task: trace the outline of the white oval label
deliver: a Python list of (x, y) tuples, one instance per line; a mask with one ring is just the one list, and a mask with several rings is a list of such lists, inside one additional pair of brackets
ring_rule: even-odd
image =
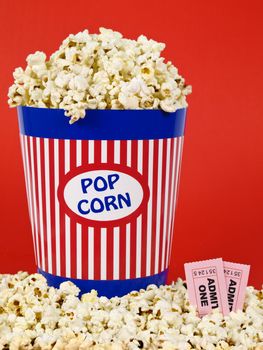
[[(147, 202), (149, 188), (143, 184), (143, 179), (141, 175), (129, 168), (118, 165), (113, 165), (112, 169), (91, 169), (95, 166), (85, 166), (85, 172), (82, 166), (67, 174), (64, 182), (59, 189), (59, 195), (60, 201), (64, 204), (66, 212), (71, 216), (93, 221), (104, 223), (123, 219), (130, 216), (141, 208), (144, 202)], [(104, 165), (105, 168), (108, 166)]]

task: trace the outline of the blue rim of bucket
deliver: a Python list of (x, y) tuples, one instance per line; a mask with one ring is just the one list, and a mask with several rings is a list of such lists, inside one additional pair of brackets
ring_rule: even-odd
[(70, 281), (74, 283), (80, 290), (79, 296), (85, 293), (89, 292), (93, 289), (97, 290), (99, 296), (105, 296), (109, 298), (116, 296), (122, 296), (130, 292), (135, 290), (146, 289), (148, 285), (153, 284), (158, 286), (166, 284), (167, 279), (168, 269), (165, 270), (158, 274), (141, 278), (130, 279), (124, 280), (86, 280), (69, 278), (53, 275), (42, 270), (43, 269), (38, 268), (38, 273), (42, 274), (46, 278), (48, 285), (59, 289), (60, 284), (64, 282)]
[(61, 139), (94, 140), (109, 140), (158, 139), (176, 137), (184, 135), (186, 112), (186, 108), (180, 109), (173, 113), (168, 113), (161, 110), (86, 110), (86, 116), (73, 124), (69, 124), (69, 118), (64, 115), (64, 109), (54, 109), (19, 106), (18, 111), (19, 125), (21, 134), (29, 136), (46, 138)]

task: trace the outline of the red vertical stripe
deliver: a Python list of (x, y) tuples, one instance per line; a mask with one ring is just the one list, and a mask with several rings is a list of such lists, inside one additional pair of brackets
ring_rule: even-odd
[(52, 273), (56, 275), (57, 274), (56, 269), (56, 247), (55, 226), (55, 198), (54, 177), (54, 141), (53, 139), (49, 139), (49, 162), (50, 166), (49, 167), (50, 187), (50, 214), (51, 234), (52, 258)]
[[(112, 281), (113, 277), (113, 271), (114, 257), (114, 253), (113, 249), (114, 243), (113, 245), (114, 237), (113, 228), (108, 228), (107, 231), (107, 279)], [(114, 142), (113, 140), (109, 140), (108, 142), (107, 140), (107, 163), (110, 164), (114, 164)]]
[(81, 143), (81, 150), (82, 156), (81, 165), (84, 165), (88, 163), (88, 152), (89, 146), (88, 141), (84, 140), (82, 140)]
[[(65, 218), (64, 211), (60, 209), (60, 244), (61, 250), (60, 248), (61, 258), (61, 276), (65, 277), (66, 276), (65, 255)], [(64, 140), (59, 140), (59, 183), (62, 180), (65, 172), (65, 160), (64, 162), (65, 151)]]
[[(81, 225), (82, 235), (82, 278), (84, 279), (88, 279), (88, 226), (85, 225)], [(88, 141), (84, 140), (82, 142), (81, 140), (82, 156), (81, 165), (84, 165), (88, 163)]]
[(159, 251), (159, 272), (161, 272), (162, 255), (163, 241), (163, 237), (164, 233), (163, 231), (164, 221), (165, 211), (164, 213), (165, 193), (166, 171), (167, 148), (167, 139), (164, 139), (163, 142), (163, 149), (162, 168), (162, 177), (161, 194), (162, 192), (161, 199), (161, 213), (160, 228), (160, 232)]
[[(94, 278), (95, 280), (99, 280), (101, 276), (101, 235), (100, 228), (95, 227), (94, 230)], [(100, 140), (96, 140), (95, 142), (94, 140), (94, 163), (96, 164), (100, 164), (101, 162), (101, 142)]]
[[(126, 279), (126, 254), (130, 254), (130, 252), (126, 252), (126, 224), (120, 226), (120, 239), (119, 260), (119, 278), (122, 279)], [(121, 140), (120, 143), (120, 163), (124, 165), (128, 164), (127, 163), (127, 141), (125, 140)]]
[(127, 161), (127, 141), (125, 140), (121, 140), (120, 143), (120, 163), (124, 165), (126, 165)]
[[(77, 278), (77, 255), (76, 248), (77, 250), (76, 241), (76, 234), (77, 236), (76, 229), (76, 223), (75, 221), (71, 219), (70, 222), (70, 240), (71, 260), (71, 278)], [(76, 167), (76, 140), (70, 140), (70, 171)]]
[(171, 232), (170, 227), (171, 227), (170, 222), (170, 213), (172, 202), (171, 204), (172, 192), (172, 180), (173, 164), (173, 160), (175, 149), (174, 150), (175, 145), (175, 141), (173, 137), (171, 140), (171, 144), (170, 161), (169, 159), (170, 165), (169, 181), (168, 188), (168, 201), (166, 217), (167, 223), (166, 229), (167, 227), (167, 232), (165, 244), (165, 253), (164, 260), (165, 262), (164, 265), (166, 269), (168, 257), (168, 246)]
[(155, 264), (156, 246), (155, 248), (156, 242), (156, 225), (157, 219), (156, 221), (157, 205), (157, 201), (158, 181), (158, 163), (159, 141), (155, 139), (154, 141), (153, 150), (153, 177), (152, 198), (152, 227), (151, 258), (151, 275), (155, 275)]
[[(147, 247), (147, 232), (148, 216), (147, 205), (142, 215), (142, 232), (141, 253), (141, 277), (147, 276), (146, 275), (146, 267)], [(143, 175), (146, 180), (147, 178), (147, 182), (148, 182), (149, 152), (149, 140), (143, 140)]]
[(33, 145), (34, 159), (34, 163), (35, 181), (35, 190), (36, 200), (37, 214), (37, 218), (36, 218), (38, 225), (38, 233), (37, 231), (39, 246), (39, 259), (41, 266), (38, 267), (43, 268), (42, 254), (41, 247), (40, 227), (40, 218), (39, 203), (38, 186), (39, 186), (38, 182), (38, 178), (37, 173), (38, 175), (37, 168), (37, 154), (36, 139), (34, 136), (33, 141)]
[[(131, 251), (130, 256), (130, 278), (136, 278), (136, 247), (137, 243), (136, 226), (136, 219), (132, 219), (131, 223), (130, 246)], [(138, 156), (138, 141), (136, 140), (132, 140), (131, 143), (131, 153), (132, 151), (131, 158), (131, 167), (135, 169), (137, 172)]]
[(42, 170), (41, 153), (41, 139), (37, 137), (37, 160), (38, 158), (37, 166), (38, 170), (39, 168), (38, 181), (38, 185), (40, 190), (38, 194), (39, 194), (39, 212), (40, 228), (39, 226), (40, 232), (41, 242), (40, 247), (41, 245), (41, 251), (42, 267), (43, 271), (46, 271), (48, 264), (45, 260), (45, 251), (44, 232), (44, 228), (43, 199), (42, 176), (43, 177), (44, 175), (42, 174), (43, 168)]
[(40, 137), (40, 148), (41, 168), (41, 177), (42, 197), (42, 201), (43, 221), (43, 230), (44, 246), (44, 250), (46, 266), (46, 270), (48, 273), (48, 267), (49, 269), (48, 262), (48, 256), (47, 237), (47, 232), (46, 217), (47, 219), (46, 210), (46, 195), (45, 190), (46, 192), (45, 179), (45, 156), (44, 143), (44, 139)]

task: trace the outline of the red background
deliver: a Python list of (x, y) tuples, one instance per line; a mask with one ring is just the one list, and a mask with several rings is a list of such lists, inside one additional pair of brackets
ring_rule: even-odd
[(119, 2), (78, 0), (72, 1), (21, 1), (0, 0), (0, 14), (1, 42), (0, 46), (1, 96), (0, 162), (1, 166), (0, 199), (1, 236), (0, 241), (0, 272), (15, 272), (19, 270), (35, 270), (19, 142), (16, 110), (7, 108), (6, 97), (7, 90), (12, 81), (12, 72), (16, 66), (25, 66), (25, 59), (28, 54), (40, 49), (50, 55), (67, 35), (87, 28), (95, 33), (100, 25), (118, 30), (128, 37), (134, 38), (142, 34), (166, 43), (165, 58), (172, 60), (193, 87), (193, 94), (189, 98), (189, 107), (178, 205), (170, 277), (183, 276), (183, 262), (218, 257), (231, 261), (251, 264), (250, 283), (258, 287), (263, 283), (262, 263), (263, 243), (262, 237), (263, 225), (263, 103), (262, 90), (263, 72), (262, 1), (223, 0), (219, 1), (147, 1)]

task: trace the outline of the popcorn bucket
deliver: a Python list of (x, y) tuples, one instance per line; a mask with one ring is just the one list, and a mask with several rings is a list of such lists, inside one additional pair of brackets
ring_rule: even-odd
[(133, 290), (145, 288), (150, 284), (165, 285), (170, 258), (172, 244), (175, 210), (178, 187), (185, 121), (186, 108), (169, 114), (159, 110), (87, 110), (85, 118), (71, 125), (65, 116), (63, 110), (28, 107), (18, 107), (21, 143), (34, 248), (38, 272), (45, 276), (49, 285), (57, 287), (64, 281), (71, 281), (79, 287), (82, 294), (96, 288), (100, 294), (109, 297), (117, 295), (121, 296)]

